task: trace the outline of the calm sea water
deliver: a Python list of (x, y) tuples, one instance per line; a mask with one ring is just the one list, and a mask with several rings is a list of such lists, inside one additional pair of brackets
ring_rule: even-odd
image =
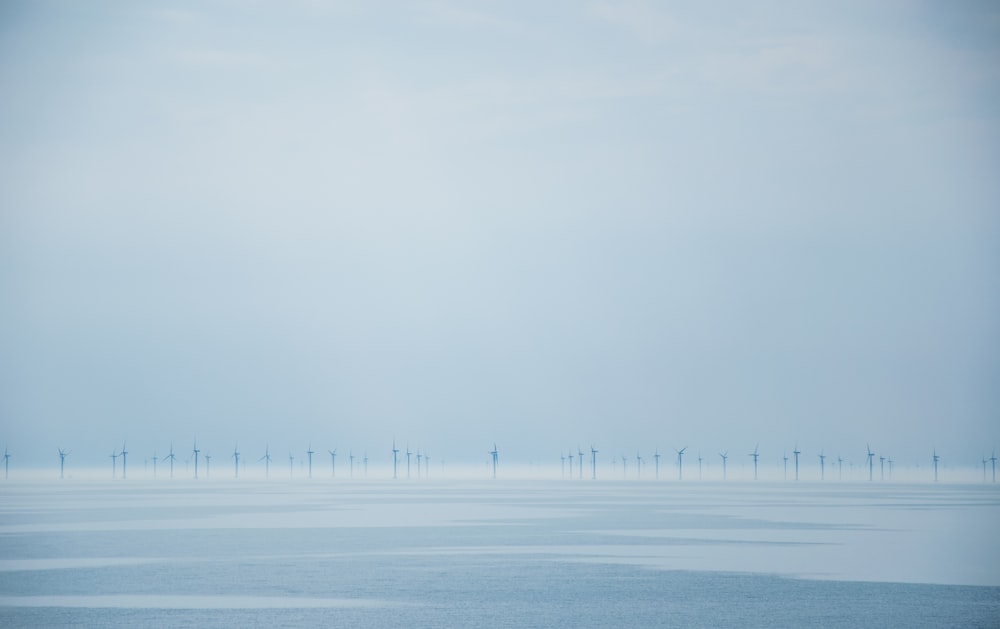
[(1000, 489), (991, 485), (917, 485), (508, 481), (368, 482), (129, 481), (6, 482), (0, 489), (0, 625), (266, 626), (575, 626), (1000, 626)]

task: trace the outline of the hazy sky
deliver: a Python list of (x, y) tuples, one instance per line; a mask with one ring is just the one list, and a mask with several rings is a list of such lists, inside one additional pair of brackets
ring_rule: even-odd
[(495, 440), (506, 459), (541, 460), (591, 442), (607, 456), (686, 446), (705, 453), (760, 450), (770, 460), (793, 447), (863, 460), (865, 442), (906, 462), (939, 450), (947, 462), (973, 464), (1000, 441), (1000, 8), (993, 2), (682, 3), (632, 2), (10, 2), (0, 4), (0, 437), (22, 465), (68, 447), (78, 462), (99, 461), (126, 438), (136, 458), (198, 441), (221, 456), (238, 440), (246, 452), (339, 448), (386, 458), (391, 439), (451, 460), (483, 460)]

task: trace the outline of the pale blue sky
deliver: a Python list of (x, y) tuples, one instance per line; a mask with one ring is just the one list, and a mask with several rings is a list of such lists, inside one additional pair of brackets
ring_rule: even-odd
[(688, 446), (705, 452), (800, 449), (863, 458), (865, 442), (906, 462), (937, 448), (953, 463), (974, 463), (1000, 440), (1000, 9), (988, 2), (729, 3), (709, 7), (650, 2), (144, 3), (4, 2), (0, 11), (0, 439), (24, 461), (66, 447), (98, 461), (125, 438), (140, 458), (194, 438), (224, 452), (238, 439), (248, 451), (338, 447), (383, 456), (391, 437), (453, 460), (482, 458), (495, 440), (510, 459), (540, 460), (590, 442), (610, 454)]

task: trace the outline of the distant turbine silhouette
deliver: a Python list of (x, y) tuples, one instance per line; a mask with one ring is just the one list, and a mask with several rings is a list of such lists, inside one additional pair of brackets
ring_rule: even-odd
[(933, 454), (934, 477), (934, 481), (937, 482), (938, 480), (938, 462), (940, 458), (936, 453), (936, 449), (934, 449)]
[(700, 451), (697, 459), (699, 464), (699, 480), (702, 480), (702, 463), (703, 459), (700, 454)]
[(783, 454), (783, 480), (787, 480), (787, 465), (788, 459), (787, 455), (784, 451)]
[(560, 453), (561, 465), (561, 477), (565, 480), (566, 472), (565, 468), (566, 464), (566, 457), (564, 454)]
[(425, 450), (424, 455), (424, 461), (425, 469), (424, 476), (429, 478), (429, 469), (430, 459), (429, 455)]
[(258, 461), (265, 461), (265, 478), (269, 478), (269, 464), (271, 460), (271, 457), (269, 453), (269, 448), (266, 444), (265, 450), (265, 454)]
[(724, 453), (720, 453), (719, 456), (721, 457), (723, 466), (723, 479), (726, 480), (727, 474), (727, 466), (728, 450)]
[(655, 465), (654, 463), (655, 475), (655, 479), (658, 480), (659, 478), (659, 465), (660, 455), (657, 448), (654, 452), (654, 457)]
[(417, 462), (417, 473), (418, 481), (421, 477), (421, 472), (422, 456), (421, 452), (419, 448), (416, 454)]
[(843, 461), (842, 457), (838, 455), (837, 461), (838, 463), (838, 480), (842, 481), (842, 467)]
[(679, 481), (683, 479), (683, 456), (685, 452), (687, 447), (686, 446), (678, 450), (674, 450), (677, 452), (678, 474), (678, 479)]
[(123, 442), (123, 446), (120, 455), (122, 457), (123, 469), (123, 477), (122, 475), (123, 480), (126, 479), (126, 464), (127, 458), (126, 460), (127, 452), (125, 446), (125, 442)]
[(174, 474), (173, 475), (173, 470), (175, 458), (171, 444), (168, 456), (164, 458), (170, 461), (170, 478), (173, 478)]
[(152, 458), (154, 470), (154, 480), (157, 476), (157, 465), (158, 457), (156, 452), (154, 449), (154, 454)]
[(583, 480), (582, 479), (583, 467), (583, 454), (578, 445), (578, 459), (579, 475), (579, 479)]
[(204, 458), (205, 458), (206, 463), (205, 468), (205, 474), (206, 478), (210, 478), (210, 462), (211, 456), (210, 454), (206, 454)]
[(411, 452), (409, 449), (408, 443), (406, 448), (407, 466), (407, 479), (411, 479)]
[(240, 454), (238, 450), (238, 443), (234, 445), (234, 450), (232, 456), (234, 460), (234, 478), (239, 478), (239, 460)]
[[(70, 452), (65, 451), (61, 448), (59, 448), (58, 451), (60, 458), (60, 479), (64, 479), (64, 462), (65, 458)], [(984, 481), (985, 479), (985, 458), (984, 460)]]
[(311, 479), (312, 477), (312, 456), (314, 453), (311, 448), (311, 443), (310, 443), (307, 451), (308, 461), (308, 478)]
[(113, 462), (113, 479), (116, 478), (116, 466), (118, 455), (119, 457), (118, 453), (113, 450), (112, 454), (110, 455), (109, 455)]
[[(365, 452), (362, 460), (363, 464), (364, 475), (366, 479), (368, 475), (368, 462), (369, 460), (366, 453)], [(395, 468), (395, 463), (394, 465), (394, 470)]]
[(569, 466), (569, 478), (572, 479), (573, 475), (573, 460), (574, 456), (571, 450), (568, 454)]
[(880, 480), (883, 481), (885, 480), (885, 464), (886, 458), (883, 454), (879, 456), (880, 462)]
[(196, 439), (193, 445), (193, 450), (192, 450), (194, 457), (194, 478), (198, 480), (198, 458), (200, 451), (197, 446)]
[(874, 453), (870, 450), (870, 446), (866, 443), (866, 448), (868, 460), (869, 468), (869, 481), (873, 481), (873, 463)]
[(397, 479), (397, 456), (399, 451), (396, 447), (395, 441), (393, 439), (393, 445), (392, 449), (393, 457), (393, 479)]
[(5, 472), (5, 480), (9, 478), (9, 460), (10, 456), (9, 452), (5, 446), (4, 456)]
[(290, 478), (294, 477), (293, 476), (294, 468), (293, 464), (294, 460), (294, 455), (290, 452), (289, 451), (290, 471)]
[(639, 480), (641, 476), (641, 471), (642, 459), (638, 451), (637, 452), (636, 456), (637, 464), (637, 480)]
[(893, 459), (890, 457), (887, 462), (888, 462), (889, 466), (889, 479), (892, 480)]
[(352, 450), (349, 450), (349, 477), (353, 479), (353, 474), (354, 460), (355, 458)]
[(793, 451), (794, 459), (795, 478), (795, 482), (799, 480), (799, 463), (798, 465), (800, 451), (797, 450), (797, 443)]
[(493, 477), (495, 480), (496, 476), (498, 459), (498, 452), (496, 444), (494, 442), (494, 449), (490, 452), (492, 459), (492, 463)]
[(335, 467), (336, 449), (328, 450), (328, 451), (331, 456), (331, 478), (335, 478)]
[(596, 480), (596, 454), (599, 452), (591, 444), (592, 466), (592, 480)]
[(754, 451), (748, 455), (753, 458), (754, 468), (754, 480), (757, 480), (758, 474), (758, 462), (759, 454), (758, 452), (759, 442), (755, 447)]
[(623, 470), (623, 479), (627, 479), (627, 461), (626, 457), (622, 454), (621, 458)]
[(996, 464), (997, 458), (995, 454), (995, 449), (992, 453), (990, 460), (992, 464), (992, 480), (995, 484), (996, 480)]
[(821, 480), (825, 480), (825, 458), (826, 458), (822, 450), (820, 454), (819, 453), (819, 457), (821, 464)]

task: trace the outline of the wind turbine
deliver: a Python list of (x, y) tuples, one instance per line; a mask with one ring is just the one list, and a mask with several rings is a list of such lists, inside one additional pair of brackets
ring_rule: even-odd
[(759, 454), (758, 452), (759, 444), (760, 443), (756, 444), (753, 452), (748, 455), (753, 457), (754, 469), (754, 480), (757, 480), (758, 475), (757, 470), (758, 472), (758, 462)]
[(154, 469), (154, 479), (156, 478), (157, 474), (157, 465), (158, 457), (155, 450), (154, 449), (154, 454), (152, 458)]
[(170, 460), (170, 478), (174, 477), (173, 471), (175, 456), (173, 452), (172, 445), (171, 444), (168, 456), (164, 458)]
[(560, 453), (561, 465), (561, 476), (564, 480), (565, 479), (565, 475), (566, 457), (564, 454)]
[(424, 476), (429, 478), (429, 469), (430, 459), (429, 455), (425, 450), (424, 455), (424, 463), (425, 467)]
[(621, 458), (623, 470), (623, 479), (627, 479), (627, 458), (623, 455), (622, 454)]
[(210, 463), (211, 455), (206, 453), (205, 458), (206, 463), (206, 467), (205, 472), (206, 478), (210, 478)]
[(579, 475), (579, 479), (583, 480), (582, 479), (583, 456), (583, 454), (578, 445), (578, 459)]
[(869, 445), (866, 442), (866, 447), (869, 466), (869, 481), (873, 481), (873, 463), (874, 453), (870, 449)]
[(200, 452), (197, 446), (196, 439), (193, 446), (194, 464), (194, 478), (198, 480), (198, 456)]
[(933, 454), (934, 476), (934, 481), (937, 482), (938, 480), (938, 462), (940, 458), (936, 453), (936, 449), (934, 449)]
[(293, 464), (294, 460), (294, 455), (290, 452), (289, 451), (290, 472), (290, 478), (294, 477), (293, 476), (294, 468)]
[(269, 448), (267, 444), (265, 447), (265, 455), (263, 455), (259, 461), (265, 461), (265, 478), (269, 478), (269, 464), (271, 460), (271, 457), (269, 453)]
[(842, 457), (838, 455), (837, 461), (838, 463), (838, 480), (842, 482), (842, 467), (843, 461)]
[[(65, 458), (70, 452), (66, 451), (59, 447), (58, 451), (60, 458), (60, 479), (64, 479), (64, 462)], [(984, 480), (985, 478), (985, 458), (984, 460)]]
[(488, 454), (491, 454), (492, 460), (493, 477), (495, 480), (496, 476), (498, 458), (498, 452), (496, 444), (494, 442), (494, 449)]
[(312, 456), (314, 453), (311, 448), (311, 443), (310, 443), (307, 451), (308, 461), (308, 478), (311, 479), (312, 477)]
[(5, 481), (9, 476), (9, 462), (10, 454), (5, 446), (4, 456), (5, 472)]
[(411, 452), (409, 449), (408, 443), (406, 448), (407, 466), (407, 479), (411, 479)]
[[(363, 460), (362, 458), (365, 479), (368, 475), (368, 460), (367, 453), (364, 453)], [(394, 458), (394, 471), (395, 469), (395, 456)]]
[(636, 456), (637, 464), (637, 480), (639, 480), (641, 476), (641, 471), (642, 459), (638, 451), (637, 452)]
[(678, 470), (678, 481), (682, 480), (683, 476), (682, 472), (683, 470), (683, 456), (685, 452), (687, 447), (686, 446), (677, 451), (676, 449), (677, 454)]
[(238, 443), (234, 445), (234, 451), (232, 457), (234, 460), (235, 474), (234, 478), (238, 478), (239, 472), (239, 458), (240, 454), (238, 450)]
[(987, 464), (987, 459), (984, 455), (982, 459), (983, 473), (983, 482), (985, 483), (987, 480), (987, 469), (986, 462)]
[(654, 451), (655, 471), (655, 479), (658, 480), (659, 478), (659, 464), (660, 456), (658, 449)]
[(570, 450), (568, 454), (569, 466), (569, 478), (572, 479), (573, 471), (572, 473), (573, 465), (573, 460), (574, 456), (571, 450)]
[(799, 481), (799, 467), (798, 463), (799, 455), (801, 452), (797, 450), (797, 443), (793, 451), (794, 459), (795, 477), (795, 481)]
[(992, 479), (995, 484), (996, 481), (996, 464), (997, 458), (995, 454), (995, 449), (991, 456), (990, 460), (992, 463)]
[(702, 463), (703, 459), (700, 454), (700, 451), (698, 456), (699, 470), (699, 480), (702, 480)]
[(328, 450), (328, 451), (331, 456), (331, 477), (335, 479), (335, 465), (336, 449)]
[(422, 455), (419, 449), (416, 454), (417, 462), (417, 471), (418, 481), (421, 477), (421, 473)]
[(787, 481), (787, 465), (788, 459), (787, 455), (784, 451), (783, 454), (783, 479)]
[(116, 478), (116, 466), (118, 455), (119, 457), (118, 453), (113, 450), (112, 454), (108, 456), (113, 459), (113, 479)]
[(825, 480), (825, 456), (821, 450), (821, 454), (820, 452), (819, 457), (821, 464), (821, 480)]
[(128, 453), (125, 447), (125, 442), (123, 442), (123, 446), (120, 455), (122, 457), (123, 469), (123, 477), (122, 475), (123, 481), (126, 477), (126, 461), (127, 461), (126, 457)]
[(883, 454), (879, 456), (880, 462), (880, 480), (883, 481), (885, 480), (885, 470), (884, 470), (886, 458)]
[(596, 480), (596, 455), (598, 452), (592, 445), (590, 449), (591, 449), (592, 461), (592, 480)]
[(354, 460), (355, 458), (352, 450), (349, 450), (349, 477), (353, 479), (353, 474)]
[(893, 463), (894, 463), (891, 457), (888, 459), (889, 469), (889, 479), (892, 480), (892, 473)]
[(719, 454), (722, 459), (723, 467), (723, 479), (726, 480), (727, 472), (727, 465), (728, 451)]
[(396, 447), (395, 441), (393, 439), (393, 445), (392, 449), (393, 457), (393, 479), (397, 479), (397, 456), (399, 451)]

